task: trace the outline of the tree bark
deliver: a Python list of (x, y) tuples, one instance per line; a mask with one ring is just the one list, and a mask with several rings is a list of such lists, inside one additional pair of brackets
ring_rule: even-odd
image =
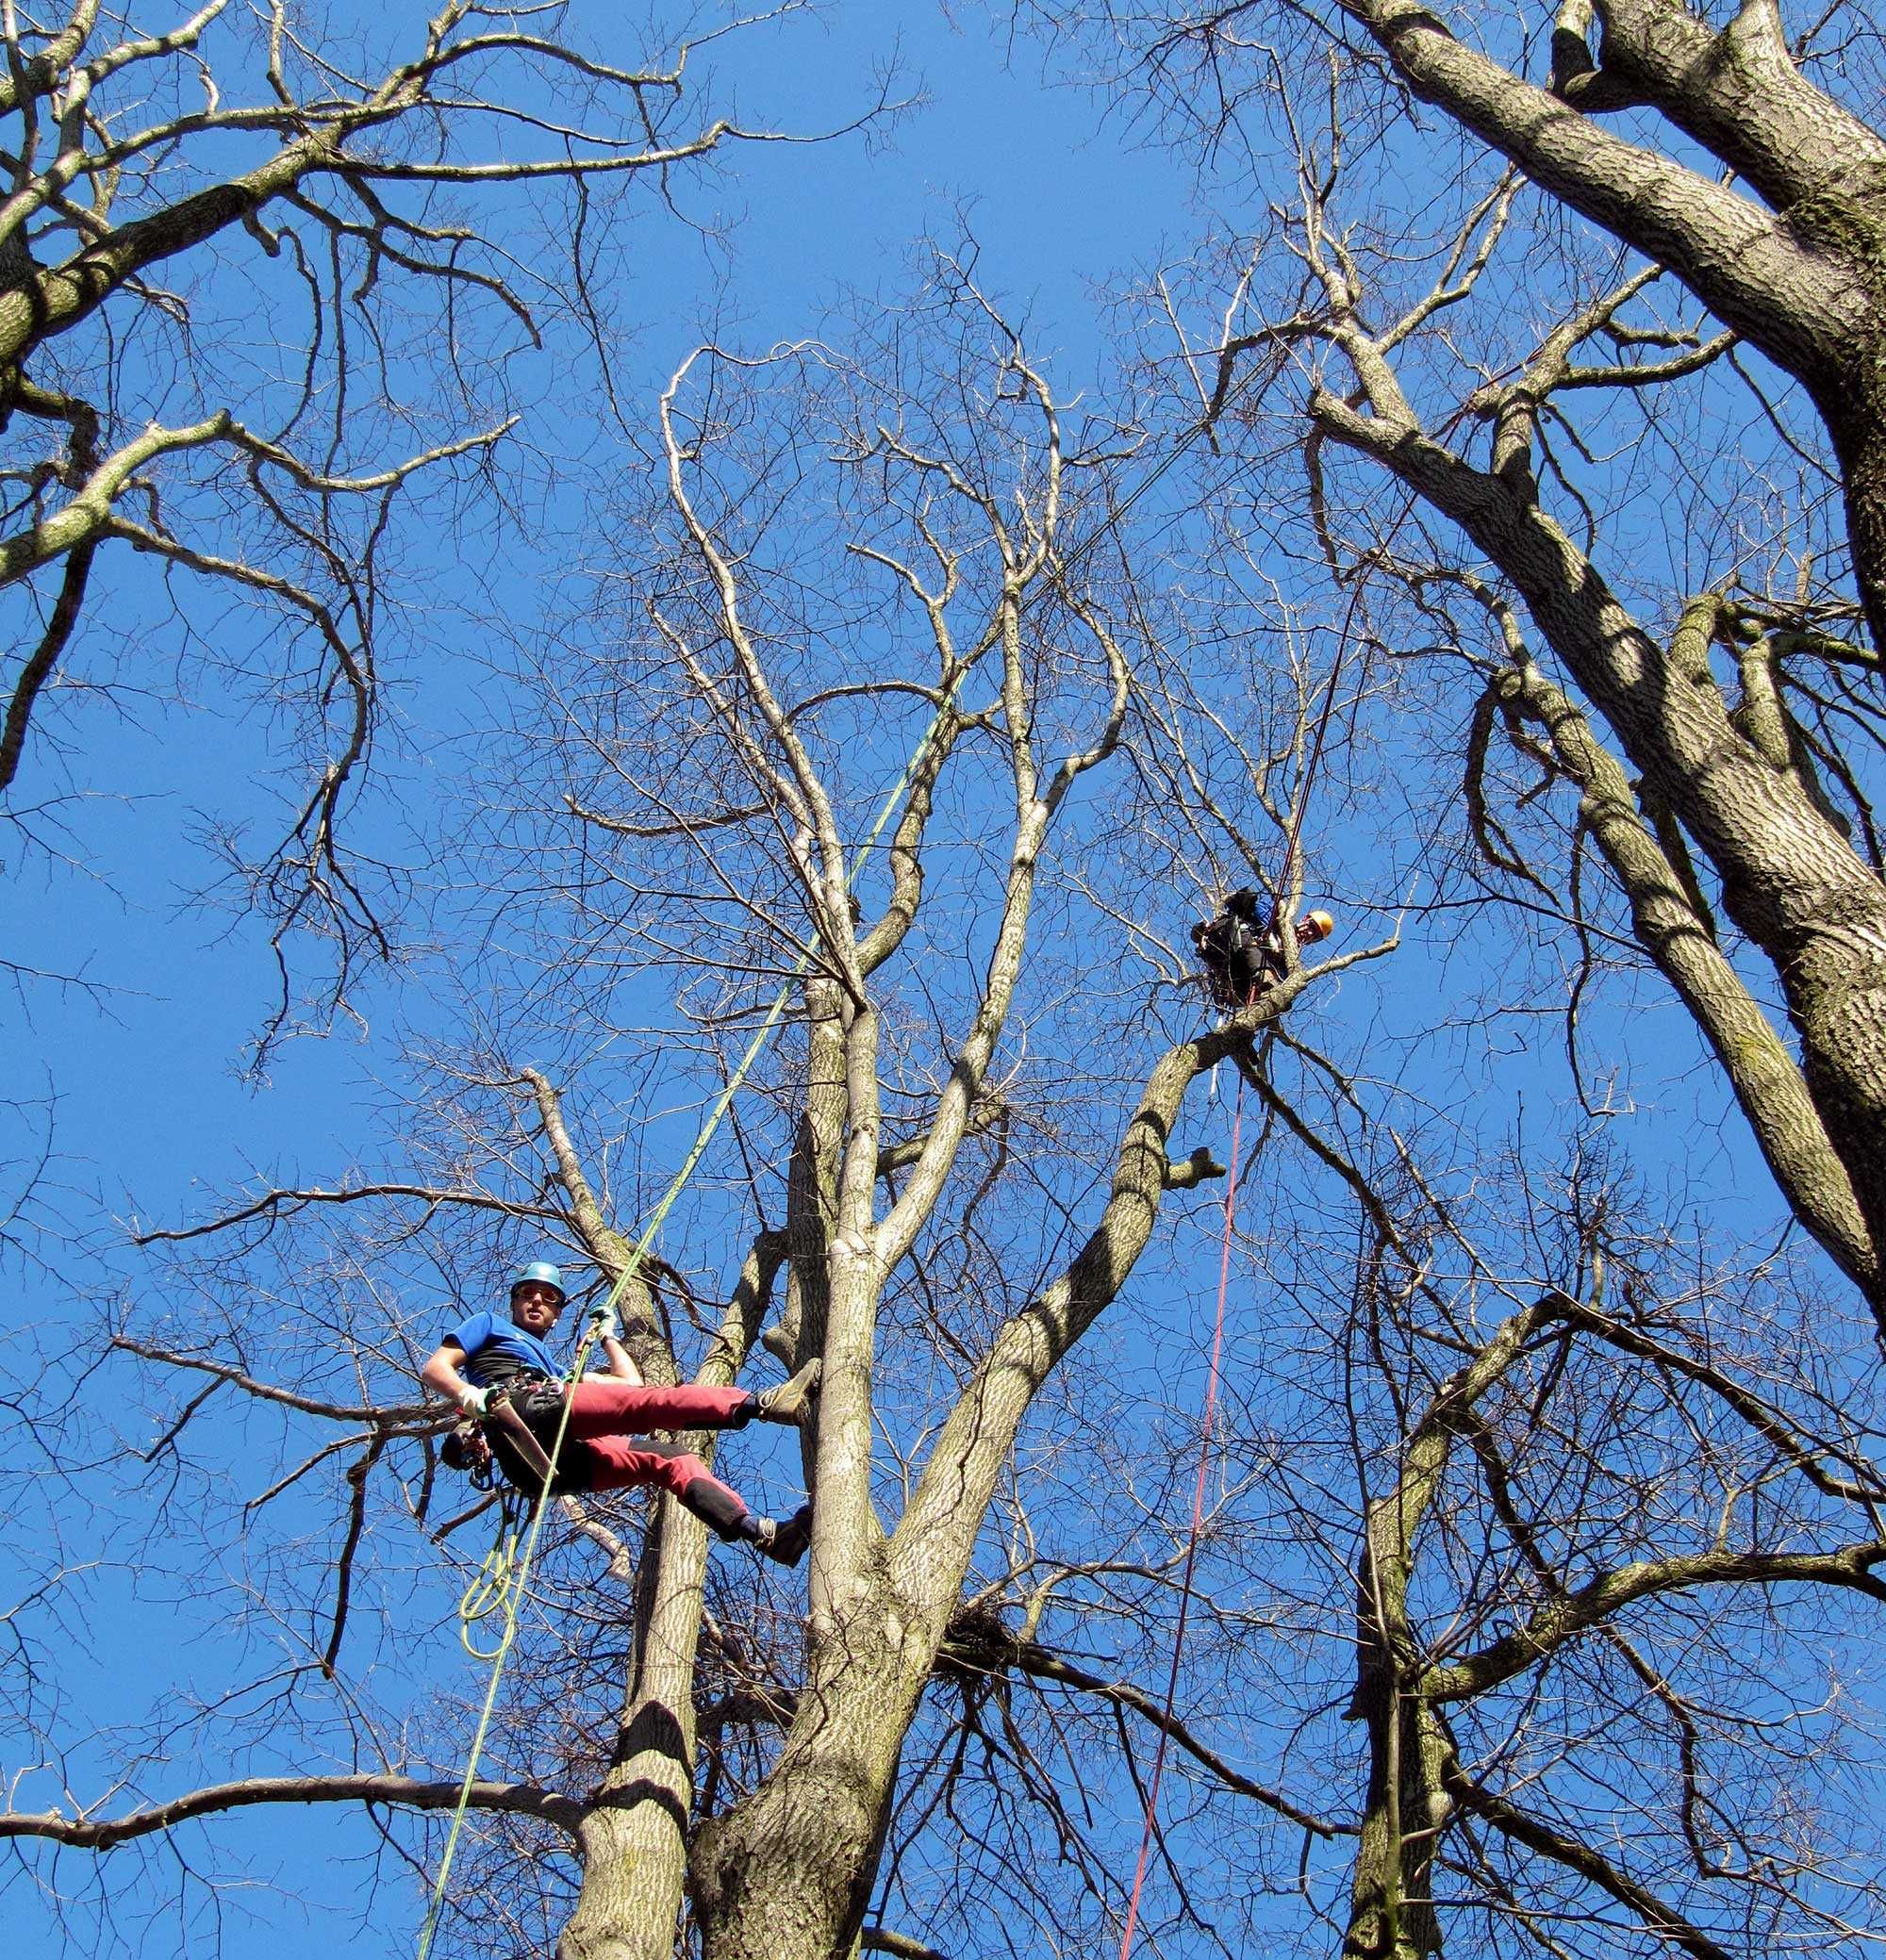
[[(671, 1960), (685, 1891), (696, 1769), (695, 1673), (708, 1551), (706, 1527), (670, 1497), (661, 1497), (637, 1575), (631, 1665), (611, 1764), (577, 1831), (585, 1869), (577, 1905), (558, 1942), (558, 1960)], [(731, 1384), (745, 1361), (786, 1250), (781, 1236), (770, 1233), (754, 1242), (718, 1338), (697, 1376), (705, 1383)], [(714, 1437), (704, 1433), (688, 1437), (687, 1446), (711, 1462)]]
[(1438, 1715), (1426, 1695), (1409, 1603), (1416, 1539), (1441, 1491), (1455, 1434), (1481, 1397), (1503, 1376), (1553, 1308), (1545, 1300), (1505, 1320), (1469, 1363), (1442, 1386), (1403, 1446), (1395, 1487), (1368, 1507), (1357, 1589), (1357, 1687), (1348, 1713), (1367, 1725), (1370, 1773), (1343, 1949), (1344, 1960), (1416, 1960), (1442, 1948), (1432, 1897), (1432, 1867), (1451, 1804), (1442, 1784), (1451, 1751)]
[[(821, 1413), (821, 1489), (806, 1682), (779, 1763), (755, 1792), (696, 1829), (689, 1881), (706, 1960), (844, 1960), (862, 1925), (890, 1811), (900, 1750), (958, 1601), (982, 1519), (1030, 1404), (1048, 1375), (1124, 1286), (1150, 1236), (1164, 1192), (1170, 1187), (1168, 1146), (1185, 1093), (1195, 1078), (1283, 1012), (1308, 980), (1299, 972), (1217, 1032), (1172, 1048), (1157, 1062), (1121, 1145), (1110, 1194), (1097, 1224), (1062, 1276), (1004, 1326), (937, 1436), (905, 1514), (888, 1541), (879, 1533), (838, 1559), (824, 1553), (834, 1438), (824, 1432), (845, 1413), (828, 1404)], [(857, 1256), (834, 1262), (833, 1326), (874, 1304), (883, 1277)]]
[(705, 1960), (844, 1960), (862, 1927), (888, 1820), (901, 1748), (942, 1635), (910, 1602), (881, 1586), (815, 1638), (809, 1676), (785, 1753), (753, 1795), (697, 1829), (689, 1876)]
[(1520, 168), (1540, 188), (1673, 273), (1730, 328), (1804, 385), (1825, 421), (1846, 480), (1846, 510), (1857, 584), (1876, 647), (1886, 648), (1886, 453), (1879, 411), (1886, 403), (1886, 141), (1797, 73), (1773, 0), (1749, 0), (1726, 28), (1715, 34), (1667, 0), (1616, 0), (1604, 8), (1604, 74), (1615, 74), (1630, 94), (1647, 101), (1769, 201), (1769, 209), (1671, 158), (1598, 128), (1568, 104), (1459, 41), (1418, 0), (1344, 0), (1345, 8), (1378, 41), (1416, 96), (1439, 107)]
[(610, 1766), (577, 1831), (584, 1869), (576, 1906), (557, 1943), (558, 1960), (671, 1960), (684, 1889), (695, 1767), (693, 1683), (707, 1554), (705, 1526), (664, 1495), (644, 1556), (637, 1589), (636, 1633), (629, 1680)]
[(1378, 1646), (1365, 1651), (1361, 1664), (1363, 1676), (1350, 1713), (1367, 1725), (1369, 1784), (1352, 1872), (1350, 1907), (1342, 1947), (1343, 1960), (1415, 1960), (1442, 1951), (1442, 1936), (1432, 1897), (1433, 1855), (1452, 1804), (1441, 1783), (1447, 1754), (1444, 1732), (1425, 1701), (1400, 1688), (1400, 1672)]
[(1676, 0), (1602, 0), (1602, 72), (1625, 83), (1635, 100), (1654, 107), (1781, 212), (1823, 194), (1839, 178), (1856, 189), (1855, 171), (1886, 168), (1886, 141), (1799, 74), (1775, 0), (1745, 0), (1735, 16), (1717, 31)]
[[(1538, 501), (1525, 469), (1481, 471), (1395, 415), (1367, 416), (1319, 391), (1311, 414), (1331, 437), (1374, 458), (1459, 527), (1515, 585), (1535, 623), (1614, 734), (1654, 797), (1675, 813), (1721, 879), (1724, 910), (1773, 964), (1801, 1046), (1801, 1070), (1825, 1136), (1849, 1180), (1869, 1244), (1866, 1263), (1848, 1265), (1886, 1335), (1886, 1295), (1879, 1249), (1886, 1240), (1886, 891), (1789, 763), (1778, 768), (1735, 727), (1711, 664), (1720, 607), (1712, 594), (1691, 603), (1667, 651), (1646, 634)], [(1791, 1189), (1786, 1195), (1812, 1221), (1816, 1208)], [(1841, 1235), (1816, 1231), (1838, 1257)]]

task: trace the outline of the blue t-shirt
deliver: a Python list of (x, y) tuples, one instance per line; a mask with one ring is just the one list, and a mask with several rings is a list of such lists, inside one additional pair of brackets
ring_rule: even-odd
[(507, 1319), (488, 1310), (473, 1314), (445, 1335), (443, 1340), (463, 1348), (468, 1359), (463, 1372), (475, 1385), (488, 1386), (523, 1373), (542, 1375), (554, 1381), (560, 1377), (561, 1370), (543, 1342)]

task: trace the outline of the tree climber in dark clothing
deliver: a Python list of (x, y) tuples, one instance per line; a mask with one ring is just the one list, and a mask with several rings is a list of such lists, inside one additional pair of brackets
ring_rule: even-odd
[[(1233, 1012), (1245, 1007), (1267, 981), (1282, 978), (1286, 971), (1281, 932), (1268, 900), (1249, 887), (1230, 894), (1212, 919), (1193, 926), (1191, 935), (1214, 1001)], [(1306, 947), (1327, 939), (1333, 931), (1333, 918), (1327, 911), (1311, 911), (1294, 924), (1297, 945)]]
[(668, 1491), (725, 1541), (745, 1540), (783, 1564), (797, 1564), (810, 1540), (810, 1506), (782, 1523), (753, 1513), (731, 1488), (713, 1476), (700, 1458), (673, 1445), (644, 1440), (647, 1431), (742, 1427), (753, 1419), (797, 1425), (818, 1390), (820, 1364), (814, 1359), (784, 1384), (757, 1394), (740, 1388), (694, 1385), (648, 1387), (621, 1343), (613, 1309), (595, 1309), (608, 1374), (559, 1387), (560, 1369), (545, 1342), (566, 1302), (559, 1268), (541, 1260), (522, 1266), (513, 1275), (508, 1322), (488, 1310), (472, 1315), (447, 1335), (422, 1369), (422, 1380), (482, 1426), (483, 1440), (458, 1451), (462, 1461), (477, 1459), (487, 1449), (512, 1484), (535, 1497), (541, 1491), (547, 1462), (563, 1425), (552, 1493), (606, 1491), (651, 1484)]

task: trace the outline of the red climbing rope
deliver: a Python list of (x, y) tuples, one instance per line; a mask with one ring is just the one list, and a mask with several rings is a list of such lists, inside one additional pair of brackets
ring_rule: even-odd
[[(1212, 1436), (1219, 1386), (1240, 1156), (1244, 1077), (1241, 1070), (1234, 1108), (1229, 1172), (1224, 1200), (1221, 1253), (1215, 1326), (1203, 1413), (1193, 1507), (1183, 1568), (1180, 1607), (1159, 1738), (1149, 1788), (1142, 1835), (1117, 1960), (1130, 1960), (1146, 1874), (1156, 1826), (1158, 1802), (1194, 1589), (1196, 1556), (1202, 1529)], [(1278, 933), (1296, 868), (1302, 827), (1312, 788), (1321, 764), (1361, 586), (1352, 597), (1314, 732), (1312, 747), (1288, 827), (1282, 870), (1274, 894), (1270, 931)]]
[(1228, 1177), (1223, 1208), (1223, 1227), (1216, 1317), (1204, 1405), (1190, 1529), (1183, 1568), (1179, 1616), (1157, 1748), (1150, 1785), (1142, 1836), (1118, 1960), (1128, 1960), (1133, 1941), (1143, 1886), (1156, 1823), (1157, 1807), (1193, 1591), (1194, 1569), (1202, 1527), (1213, 1429), (1219, 1387), (1239, 1169), (1244, 1080), (1241, 1072), (1234, 1108)]

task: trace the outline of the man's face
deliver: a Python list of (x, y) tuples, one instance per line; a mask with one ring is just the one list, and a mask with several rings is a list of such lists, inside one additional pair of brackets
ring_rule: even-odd
[(526, 1281), (515, 1288), (509, 1297), (513, 1323), (540, 1339), (554, 1328), (564, 1301), (556, 1288), (541, 1281)]

